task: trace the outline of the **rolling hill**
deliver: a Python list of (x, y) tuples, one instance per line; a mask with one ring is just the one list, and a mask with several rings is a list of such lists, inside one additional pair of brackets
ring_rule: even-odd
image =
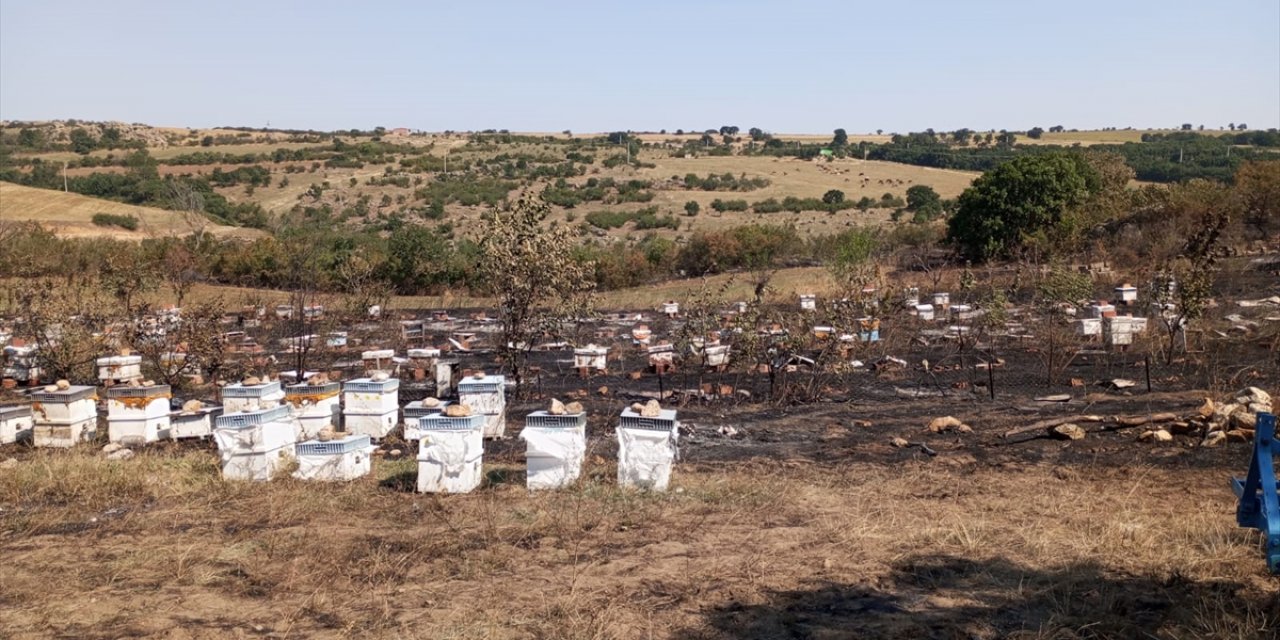
[[(139, 240), (149, 237), (191, 233), (195, 229), (179, 213), (156, 208), (131, 205), (64, 192), (33, 188), (0, 181), (0, 222), (21, 221), (37, 221), (63, 237), (111, 237), (121, 239)], [(139, 220), (139, 229), (132, 231), (117, 227), (106, 227), (93, 224), (92, 217), (99, 213), (134, 216)], [(240, 237), (249, 239), (265, 235), (261, 231), (215, 224), (210, 222), (204, 229), (220, 237)]]

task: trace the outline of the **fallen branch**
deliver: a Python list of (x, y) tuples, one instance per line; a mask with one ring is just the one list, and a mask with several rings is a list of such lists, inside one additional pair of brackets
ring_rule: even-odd
[(1005, 432), (1002, 437), (1006, 439), (1018, 435), (1030, 432), (1043, 431), (1063, 424), (1085, 422), (1104, 422), (1104, 417), (1096, 415), (1082, 415), (1080, 416), (1071, 416), (1054, 418), (1040, 421), (1026, 426), (1016, 428)]

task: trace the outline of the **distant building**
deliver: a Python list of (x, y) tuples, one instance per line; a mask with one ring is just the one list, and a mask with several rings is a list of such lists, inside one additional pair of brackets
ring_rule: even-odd
[(402, 128), (398, 128), (392, 129), (388, 131), (388, 135), (399, 136), (407, 136), (411, 133), (409, 129), (401, 127)]

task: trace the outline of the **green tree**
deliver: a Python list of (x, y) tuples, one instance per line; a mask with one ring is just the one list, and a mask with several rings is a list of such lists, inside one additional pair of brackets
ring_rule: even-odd
[(1037, 126), (1027, 131), (1027, 136), (1032, 139), (1041, 139), (1044, 132), (1042, 128)]
[(844, 295), (860, 295), (862, 289), (874, 279), (876, 274), (876, 266), (873, 259), (880, 245), (880, 237), (876, 229), (869, 227), (858, 227), (843, 232), (835, 237), (834, 254), (828, 266), (831, 273)]
[(848, 143), (848, 136), (846, 131), (842, 128), (834, 129), (834, 135), (831, 143), (833, 147), (845, 147)]
[(75, 153), (86, 155), (97, 148), (97, 141), (85, 129), (77, 127), (70, 134), (70, 141), (72, 149)]
[(25, 127), (20, 130), (18, 138), (18, 145), (27, 148), (40, 148), (44, 146), (44, 137), (43, 132), (38, 129)]
[(915, 185), (907, 189), (906, 196), (906, 208), (914, 212), (919, 211), (924, 211), (932, 213), (941, 213), (942, 203), (941, 197), (932, 187), (925, 185)]
[(450, 248), (444, 238), (431, 229), (419, 225), (407, 224), (392, 232), (387, 242), (386, 278), (399, 293), (411, 295), (426, 291), (439, 283), (442, 267), (449, 259)]
[(119, 129), (115, 127), (107, 127), (103, 129), (99, 144), (108, 149), (116, 149), (122, 142), (122, 135)]
[(214, 139), (212, 135), (207, 135), (202, 138), (200, 142), (200, 146), (205, 147), (212, 147), (214, 143)]
[(845, 195), (843, 191), (832, 189), (823, 194), (822, 201), (828, 205), (836, 205), (844, 202), (845, 198)]
[(546, 227), (544, 223), (550, 208), (545, 202), (521, 199), (508, 211), (495, 210), (481, 222), (478, 236), (481, 240), (478, 273), (481, 281), (497, 299), (498, 317), (501, 329), (498, 350), (515, 379), (519, 394), (527, 366), (528, 354), (536, 344), (546, 339), (561, 339), (565, 325), (590, 314), (594, 283), (595, 264), (577, 261), (573, 256), (577, 241), (570, 227)]
[(684, 209), (687, 215), (692, 216), (696, 216), (700, 211), (700, 206), (698, 202), (690, 200), (684, 205)]
[(1025, 248), (1031, 239), (1051, 232), (1069, 210), (1086, 202), (1092, 194), (1103, 190), (1103, 180), (1083, 156), (1075, 154), (1052, 153), (1032, 156), (1023, 156), (998, 166), (980, 177), (959, 197), (957, 213), (948, 222), (948, 237), (965, 257), (977, 262), (998, 258), (1010, 258)]

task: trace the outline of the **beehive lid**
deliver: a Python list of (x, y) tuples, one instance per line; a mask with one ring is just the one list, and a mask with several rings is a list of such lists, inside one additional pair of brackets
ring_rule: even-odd
[(223, 407), (219, 405), (207, 405), (193, 411), (176, 411), (169, 413), (171, 420), (177, 420), (181, 421), (202, 419), (211, 415), (215, 418), (223, 414)]
[(433, 407), (428, 407), (424, 406), (422, 401), (413, 401), (404, 406), (403, 411), (406, 420), (413, 418), (417, 418), (442, 413), (444, 409), (450, 402), (442, 401), (437, 405)]
[(573, 414), (552, 414), (544, 409), (530, 413), (526, 417), (525, 426), (539, 428), (573, 428), (585, 426), (587, 418), (585, 412)]
[(312, 440), (296, 443), (295, 448), (296, 455), (339, 455), (354, 451), (366, 450), (372, 447), (370, 436), (366, 434), (352, 434), (340, 439), (326, 441)]
[(31, 416), (33, 411), (30, 404), (22, 404), (20, 405), (12, 405), (0, 406), (0, 420), (6, 420)]
[(171, 387), (167, 385), (136, 386), (127, 386), (121, 385), (107, 388), (105, 396), (109, 398), (152, 398), (167, 397), (171, 395)]
[(505, 377), (500, 375), (487, 375), (481, 378), (469, 377), (465, 378), (458, 383), (459, 392), (490, 392), (502, 388), (505, 384)]
[(338, 382), (329, 382), (318, 385), (313, 385), (304, 383), (286, 386), (284, 389), (287, 397), (297, 395), (322, 395), (333, 394), (339, 392), (342, 385)]
[(677, 416), (677, 411), (673, 409), (664, 409), (659, 411), (659, 417), (645, 417), (629, 408), (622, 410), (619, 427), (633, 429), (668, 430), (675, 428)]
[(259, 385), (246, 386), (240, 383), (236, 383), (228, 385), (222, 389), (222, 396), (225, 398), (256, 398), (271, 395), (280, 392), (282, 388), (279, 381), (270, 381)]
[(119, 355), (117, 356), (110, 356), (98, 358), (96, 361), (97, 366), (101, 367), (106, 366), (122, 366), (140, 364), (142, 360), (141, 355)]
[(439, 349), (429, 348), (417, 348), (415, 349), (409, 349), (407, 353), (409, 358), (437, 358), (441, 355), (441, 351)]
[(394, 357), (394, 350), (390, 349), (382, 349), (378, 350), (363, 351), (362, 355), (362, 359), (366, 360), (383, 359), (389, 359)]
[(449, 417), (442, 414), (435, 414), (418, 418), (420, 430), (462, 430), (481, 429), (489, 417), (482, 414), (475, 414), (463, 417)]
[(263, 410), (233, 413), (220, 415), (215, 420), (215, 425), (220, 428), (245, 428), (288, 419), (290, 415), (290, 407), (282, 405)]
[(387, 393), (393, 391), (398, 390), (400, 382), (399, 378), (388, 378), (387, 380), (377, 381), (370, 378), (359, 378), (347, 382), (343, 384), (343, 392), (368, 393)]
[(42, 390), (31, 393), (29, 397), (34, 401), (40, 402), (59, 403), (68, 403), (88, 398), (95, 397), (96, 388), (91, 386), (73, 385), (64, 390), (48, 391)]

